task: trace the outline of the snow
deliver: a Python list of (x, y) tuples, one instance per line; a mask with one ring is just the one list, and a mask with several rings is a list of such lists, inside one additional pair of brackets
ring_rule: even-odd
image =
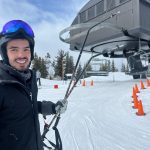
[[(63, 150), (150, 150), (150, 141), (149, 143), (150, 135), (150, 87), (147, 87), (146, 80), (142, 79), (146, 89), (142, 90), (140, 88), (140, 80), (133, 80), (131, 76), (126, 75), (122, 73), (110, 73), (109, 76), (103, 77), (92, 77), (85, 79), (86, 83), (84, 87), (80, 84), (77, 85), (68, 99), (68, 106), (67, 110), (61, 117), (58, 127), (62, 139), (63, 145)], [(42, 79), (42, 87), (39, 89), (38, 98), (40, 101), (44, 100), (56, 102), (61, 99), (63, 99), (69, 82), (65, 83), (62, 81), (54, 81)], [(142, 100), (144, 112), (147, 114), (144, 116), (136, 116), (137, 109), (133, 109), (132, 96), (132, 88), (137, 84), (141, 92), (138, 95), (138, 99)], [(54, 141), (54, 135), (52, 129), (48, 133), (46, 137)], [(43, 120), (40, 114), (41, 133), (43, 129)], [(53, 116), (48, 116), (46, 121), (49, 123)], [(89, 86), (92, 79), (94, 82), (94, 86)], [(53, 88), (56, 83), (60, 87), (57, 89)]]

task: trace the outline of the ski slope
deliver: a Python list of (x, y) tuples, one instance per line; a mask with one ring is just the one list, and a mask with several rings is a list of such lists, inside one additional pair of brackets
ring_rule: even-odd
[[(84, 87), (79, 84), (75, 88), (68, 100), (69, 102), (67, 111), (61, 115), (61, 119), (58, 126), (62, 140), (63, 146), (63, 150), (150, 150), (150, 91), (150, 87), (146, 87), (146, 80), (142, 80), (146, 88), (146, 89), (140, 91), (138, 98), (142, 100), (143, 104), (143, 108), (146, 115), (144, 116), (136, 116), (137, 109), (132, 109), (132, 88), (137, 84), (140, 90), (140, 80), (132, 80), (132, 76), (126, 76), (120, 72), (115, 74), (111, 74), (107, 77), (93, 77), (86, 79), (86, 86)], [(42, 79), (42, 88), (39, 89), (38, 100), (50, 100), (54, 102), (64, 97), (68, 84), (66, 84), (61, 81), (52, 81)], [(54, 135), (52, 129), (46, 136), (52, 140), (54, 140)], [(40, 115), (41, 131), (43, 130), (43, 120)], [(52, 85), (57, 84), (59, 85), (59, 89), (54, 89)], [(90, 86), (91, 79), (95, 80), (94, 81), (94, 86)], [(46, 121), (49, 122), (52, 118), (49, 116)]]

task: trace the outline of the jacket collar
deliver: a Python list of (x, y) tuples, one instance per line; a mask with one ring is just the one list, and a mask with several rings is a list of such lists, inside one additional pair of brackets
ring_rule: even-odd
[(0, 61), (0, 80), (15, 80), (20, 82), (24, 84), (25, 85), (28, 79), (29, 81), (31, 77), (31, 70), (28, 69), (27, 71), (22, 73), (20, 72), (8, 65), (3, 63), (4, 62)]

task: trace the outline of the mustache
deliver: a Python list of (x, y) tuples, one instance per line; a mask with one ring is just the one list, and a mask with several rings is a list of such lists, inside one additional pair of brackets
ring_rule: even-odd
[(19, 57), (14, 60), (17, 60), (24, 59), (28, 60), (28, 58), (26, 57)]

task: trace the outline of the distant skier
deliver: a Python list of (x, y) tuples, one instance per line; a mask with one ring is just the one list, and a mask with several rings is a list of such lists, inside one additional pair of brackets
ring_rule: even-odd
[(67, 104), (59, 101), (55, 104), (49, 101), (37, 102), (37, 84), (36, 79), (35, 72), (29, 69), (29, 67), (34, 56), (34, 34), (31, 28), (28, 24), (23, 21), (19, 20), (12, 20), (5, 24), (0, 34), (0, 52), (2, 59), (0, 63), (0, 149), (3, 150), (44, 150), (40, 132), (39, 122), (38, 117), (38, 112), (44, 115), (48, 115), (58, 113), (56, 112), (62, 113), (66, 110)]
[(37, 70), (36, 73), (37, 82), (39, 82), (39, 86), (41, 86), (41, 81), (40, 77), (41, 79), (41, 74), (39, 70)]

